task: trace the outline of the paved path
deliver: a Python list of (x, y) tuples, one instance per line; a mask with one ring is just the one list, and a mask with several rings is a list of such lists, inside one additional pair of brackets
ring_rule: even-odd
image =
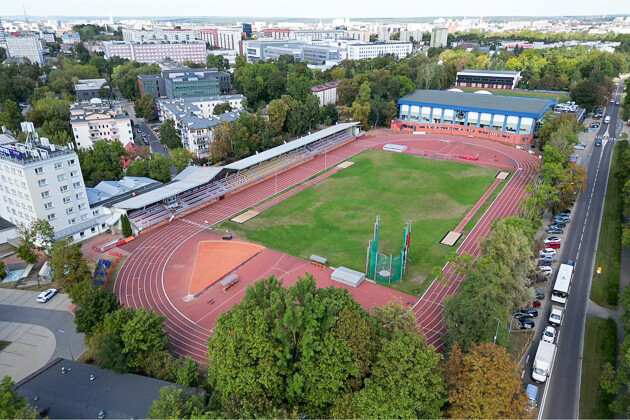
[(617, 310), (613, 309), (606, 308), (599, 305), (589, 299), (587, 309), (587, 316), (594, 316), (600, 318), (606, 319), (610, 318), (616, 321), (618, 314)]
[(11, 343), (0, 352), (0, 378), (9, 375), (16, 383), (43, 366), (50, 360), (56, 346), (56, 341), (53, 332), (46, 328), (38, 325), (10, 322), (0, 321), (0, 340), (7, 341)]

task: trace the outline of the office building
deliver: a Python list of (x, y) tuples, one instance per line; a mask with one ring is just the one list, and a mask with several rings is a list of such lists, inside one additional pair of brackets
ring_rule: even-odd
[[(243, 95), (221, 95), (213, 97), (169, 100), (159, 100), (160, 121), (172, 120), (185, 148), (200, 158), (210, 157), (210, 146), (213, 140), (213, 130), (224, 121), (232, 123), (243, 113), (242, 106)], [(213, 115), (214, 108), (218, 105), (225, 102), (229, 103), (233, 110), (219, 115)]]
[(70, 105), (70, 122), (72, 127), (73, 137), (77, 147), (81, 149), (92, 148), (95, 141), (107, 139), (120, 141), (124, 146), (133, 141), (133, 137), (131, 121), (130, 117), (124, 112), (120, 103), (116, 101), (103, 100), (98, 98), (94, 98), (89, 101), (77, 102)]
[(290, 38), (309, 42), (313, 41), (328, 40), (339, 40), (344, 38), (344, 30), (293, 30), (290, 34)]
[(348, 59), (355, 60), (374, 58), (391, 54), (396, 56), (398, 58), (404, 58), (412, 52), (412, 44), (408, 42), (379, 42), (375, 43), (348, 44)]
[(110, 215), (94, 216), (90, 209), (77, 154), (72, 148), (50, 144), (47, 138), (39, 138), (31, 122), (24, 122), (21, 130), (27, 133), (27, 140), (23, 143), (16, 140), (0, 145), (0, 194), (2, 198), (0, 205), (0, 216), (16, 225), (27, 225), (37, 219), (48, 220), (55, 232), (55, 239), (70, 237), (77, 241), (93, 236), (109, 228)]
[(45, 57), (44, 59), (42, 44), (38, 36), (34, 35), (10, 35), (6, 38), (7, 52), (8, 56), (14, 58), (24, 58), (30, 60), (31, 63), (36, 63), (40, 65), (45, 64)]
[(443, 48), (447, 47), (448, 41), (448, 28), (434, 28), (431, 33), (430, 46), (432, 48)]
[(269, 38), (277, 40), (287, 40), (291, 38), (291, 30), (287, 29), (267, 28), (263, 30), (263, 35), (265, 38)]
[(61, 36), (62, 43), (68, 45), (75, 45), (81, 42), (80, 36), (78, 32), (73, 32), (71, 33), (63, 33)]
[(331, 60), (340, 60), (340, 53), (338, 48), (321, 45), (313, 45), (297, 40), (279, 40), (266, 38), (266, 39), (246, 41), (246, 51), (248, 62), (264, 61), (268, 59), (276, 59), (283, 55), (292, 55), (296, 61), (303, 61), (312, 64), (321, 64)]
[(311, 87), (311, 91), (318, 97), (320, 107), (330, 104), (336, 104), (337, 100), (337, 86), (339, 85), (339, 81), (335, 81), (313, 86)]
[(242, 23), (242, 32), (244, 36), (245, 39), (247, 40), (252, 38), (252, 25), (249, 23)]
[(543, 116), (557, 102), (553, 100), (524, 97), (450, 91), (418, 90), (399, 99), (400, 111), (398, 119), (392, 121), (391, 129), (405, 131), (409, 130), (435, 134), (445, 134), (480, 137), (484, 137), (494, 141), (514, 145), (526, 145), (530, 143), (538, 128), (538, 123)]
[[(52, 43), (56, 42), (56, 35), (54, 31), (47, 31), (43, 30), (39, 32), (39, 37), (47, 43)], [(2, 42), (0, 39), (0, 43)]]
[(138, 79), (140, 94), (149, 94), (157, 99), (165, 97), (171, 99), (219, 95), (229, 93), (231, 89), (231, 77), (229, 73), (219, 71), (216, 69), (206, 69), (196, 68), (181, 67), (164, 70), (158, 75), (139, 75)]
[(100, 89), (107, 83), (106, 79), (101, 78), (97, 79), (83, 79), (78, 81), (74, 86), (78, 102), (87, 101), (93, 98), (98, 98)]
[(0, 46), (5, 46), (6, 44), (7, 35), (6, 35), (2, 22), (1, 18), (0, 20)]
[(399, 41), (403, 42), (422, 43), (423, 31), (419, 29), (417, 30), (401, 30), (400, 33), (400, 37)]
[(242, 29), (238, 28), (208, 28), (199, 30), (199, 35), (200, 39), (206, 42), (209, 46), (216, 47), (222, 50), (236, 51), (240, 56), (242, 53)]
[(146, 30), (122, 29), (123, 41), (130, 42), (168, 41), (176, 42), (181, 41), (192, 41), (196, 39), (194, 30), (190, 29), (182, 29), (157, 27), (152, 31)]
[(169, 58), (174, 61), (181, 63), (185, 61), (189, 61), (197, 63), (206, 63), (206, 47), (204, 42), (200, 41), (181, 41), (177, 42), (163, 41), (157, 41), (138, 43), (134, 42), (116, 41), (104, 41), (103, 45), (106, 59), (115, 56), (143, 63), (153, 63)]
[(457, 73), (456, 80), (456, 86), (465, 87), (491, 88), (496, 89), (507, 89), (511, 90), (515, 88), (521, 78), (521, 73), (517, 71), (474, 70), (462, 70)]

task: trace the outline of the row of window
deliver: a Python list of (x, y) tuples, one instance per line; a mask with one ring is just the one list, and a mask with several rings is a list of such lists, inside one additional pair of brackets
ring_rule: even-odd
[(33, 207), (30, 205), (26, 205), (25, 203), (21, 203), (16, 200), (15, 202), (11, 197), (9, 197), (3, 196), (4, 201), (16, 206), (19, 207), (21, 206), (24, 210), (28, 210), (27, 209), (32, 212), (33, 211)]
[[(38, 181), (38, 186), (41, 187), (48, 185), (47, 180), (48, 179), (42, 179)], [(81, 187), (81, 183), (79, 182), (75, 182), (72, 184), (74, 189), (79, 188)], [(68, 185), (64, 185), (60, 187), (60, 192), (64, 192), (68, 190)], [(61, 181), (60, 182), (65, 180), (65, 174), (63, 175), (59, 175), (58, 177), (58, 181)]]
[(9, 171), (14, 174), (23, 175), (23, 174), (22, 170), (18, 169), (17, 168), (17, 171), (15, 167), (10, 167), (7, 165), (5, 165), (5, 169), (7, 172), (8, 173)]
[[(34, 217), (30, 216), (29, 214), (23, 213), (20, 211), (16, 211), (16, 209), (12, 209), (7, 206), (7, 210), (8, 214), (12, 214), (28, 221), (34, 220)], [(11, 221), (15, 223), (15, 219), (11, 218)]]
[[(45, 171), (43, 167), (36, 167), (34, 171), (36, 175), (38, 175), (44, 173)], [(53, 165), (55, 170), (63, 168), (63, 162), (57, 162)], [(75, 159), (71, 159), (67, 161), (67, 165), (70, 166), (74, 165), (77, 161)], [(21, 176), (21, 172), (20, 170), (20, 174)], [(72, 172), (75, 173), (77, 172)]]

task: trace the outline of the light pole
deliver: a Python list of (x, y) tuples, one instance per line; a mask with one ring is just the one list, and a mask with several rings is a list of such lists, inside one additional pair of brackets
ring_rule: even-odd
[(69, 341), (69, 340), (65, 331), (61, 330), (57, 330), (65, 336), (68, 347), (71, 357), (72, 361), (74, 361), (74, 358)]
[(498, 333), (499, 326), (501, 321), (499, 318), (495, 317), (492, 317), (497, 320), (497, 326), (495, 332), (494, 339), (494, 343), (496, 346), (496, 341)]

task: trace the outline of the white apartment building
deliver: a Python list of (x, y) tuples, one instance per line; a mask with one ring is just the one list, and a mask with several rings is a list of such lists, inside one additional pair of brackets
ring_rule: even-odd
[(146, 30), (122, 29), (123, 41), (130, 42), (144, 42), (160, 40), (161, 41), (191, 41), (196, 39), (194, 30), (190, 29), (181, 29), (157, 27), (153, 30)]
[(339, 85), (339, 81), (334, 81), (311, 87), (311, 91), (318, 97), (320, 107), (330, 104), (336, 104), (337, 100), (337, 86)]
[(9, 57), (19, 58), (20, 57), (29, 59), (33, 63), (37, 63), (41, 65), (45, 63), (41, 41), (37, 35), (21, 35), (17, 36), (11, 35), (6, 37), (7, 52)]
[(435, 28), (432, 30), (430, 42), (430, 47), (437, 48), (446, 47), (448, 42), (448, 28)]
[(223, 29), (219, 28), (217, 31), (218, 47), (223, 50), (227, 50), (236, 51), (240, 56), (241, 48), (241, 38), (242, 30), (238, 29)]
[(116, 140), (120, 141), (124, 147), (133, 141), (133, 135), (130, 117), (124, 113), (120, 104), (114, 101), (102, 100), (98, 98), (94, 98), (88, 101), (73, 103), (70, 108), (70, 121), (72, 128), (73, 136), (77, 147), (82, 149), (91, 148), (96, 141), (105, 139)]
[(106, 41), (103, 44), (106, 59), (115, 56), (143, 63), (154, 63), (169, 58), (173, 61), (181, 63), (188, 60), (194, 62), (206, 62), (206, 46), (204, 41), (181, 41), (177, 42), (163, 41), (142, 42)]
[(382, 43), (372, 43), (352, 44), (348, 45), (348, 59), (355, 60), (374, 58), (390, 54), (394, 55), (398, 58), (404, 58), (412, 52), (412, 44), (408, 42), (390, 42)]
[(50, 144), (46, 138), (38, 138), (31, 122), (22, 123), (23, 130), (30, 134), (25, 144), (15, 140), (0, 147), (0, 216), (16, 225), (27, 225), (37, 219), (48, 220), (55, 231), (55, 239), (70, 237), (77, 241), (93, 236), (108, 229), (111, 215), (106, 214), (95, 216), (90, 208), (78, 156), (74, 150), (65, 146)]

